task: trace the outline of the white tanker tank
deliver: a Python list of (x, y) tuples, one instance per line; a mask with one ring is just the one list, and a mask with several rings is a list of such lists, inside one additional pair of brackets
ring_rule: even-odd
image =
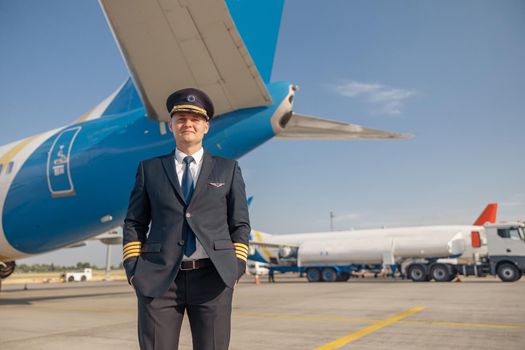
[(361, 264), (393, 264), (404, 258), (457, 257), (464, 255), (468, 248), (466, 243), (470, 240), (470, 232), (458, 232), (452, 236), (434, 236), (430, 235), (422, 237), (370, 238), (353, 238), (349, 237), (342, 239), (325, 241), (321, 240), (303, 242), (298, 249), (298, 265), (302, 266), (330, 264), (340, 265)]

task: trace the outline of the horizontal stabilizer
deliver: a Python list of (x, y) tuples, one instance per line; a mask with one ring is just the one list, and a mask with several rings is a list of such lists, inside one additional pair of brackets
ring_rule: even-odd
[(343, 122), (321, 119), (316, 117), (293, 113), (291, 117), (282, 129), (277, 132), (277, 137), (283, 139), (314, 140), (348, 140), (371, 139), (404, 139), (413, 137), (413, 135), (379, 130), (368, 128), (353, 124), (348, 124)]
[(169, 1), (165, 0), (148, 1), (138, 0), (100, 0), (101, 5), (145, 106), (151, 119), (164, 121), (168, 119), (165, 103), (167, 96), (176, 90), (188, 87), (194, 87), (205, 91), (214, 102), (216, 114), (223, 114), (234, 110), (271, 104), (271, 98), (261, 77), (232, 19), (224, 1), (218, 0)]
[(250, 247), (261, 248), (280, 248), (285, 247), (298, 248), (299, 246), (300, 245), (290, 244), (279, 243), (263, 242), (259, 242), (251, 240), (250, 241), (249, 243)]

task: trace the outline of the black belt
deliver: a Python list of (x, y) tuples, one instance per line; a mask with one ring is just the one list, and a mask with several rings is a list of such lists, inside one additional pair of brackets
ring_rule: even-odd
[(186, 271), (199, 269), (213, 265), (212, 264), (211, 259), (207, 258), (203, 259), (183, 261), (182, 262), (180, 268), (181, 271)]

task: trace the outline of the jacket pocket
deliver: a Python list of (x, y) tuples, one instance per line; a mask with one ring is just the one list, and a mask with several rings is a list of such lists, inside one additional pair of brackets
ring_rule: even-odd
[(150, 243), (148, 243), (144, 244), (141, 250), (142, 253), (147, 253), (160, 252), (161, 250), (161, 243), (159, 242), (152, 243), (154, 242)]
[(221, 250), (234, 249), (232, 241), (228, 239), (220, 239), (222, 240), (218, 240), (214, 241), (214, 249), (217, 250)]

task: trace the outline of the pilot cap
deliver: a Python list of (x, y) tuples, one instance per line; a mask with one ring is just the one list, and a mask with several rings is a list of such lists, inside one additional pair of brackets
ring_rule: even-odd
[(166, 105), (171, 118), (175, 112), (187, 112), (203, 116), (209, 121), (214, 116), (214, 107), (212, 101), (206, 93), (198, 89), (192, 88), (185, 88), (174, 92), (167, 98)]

